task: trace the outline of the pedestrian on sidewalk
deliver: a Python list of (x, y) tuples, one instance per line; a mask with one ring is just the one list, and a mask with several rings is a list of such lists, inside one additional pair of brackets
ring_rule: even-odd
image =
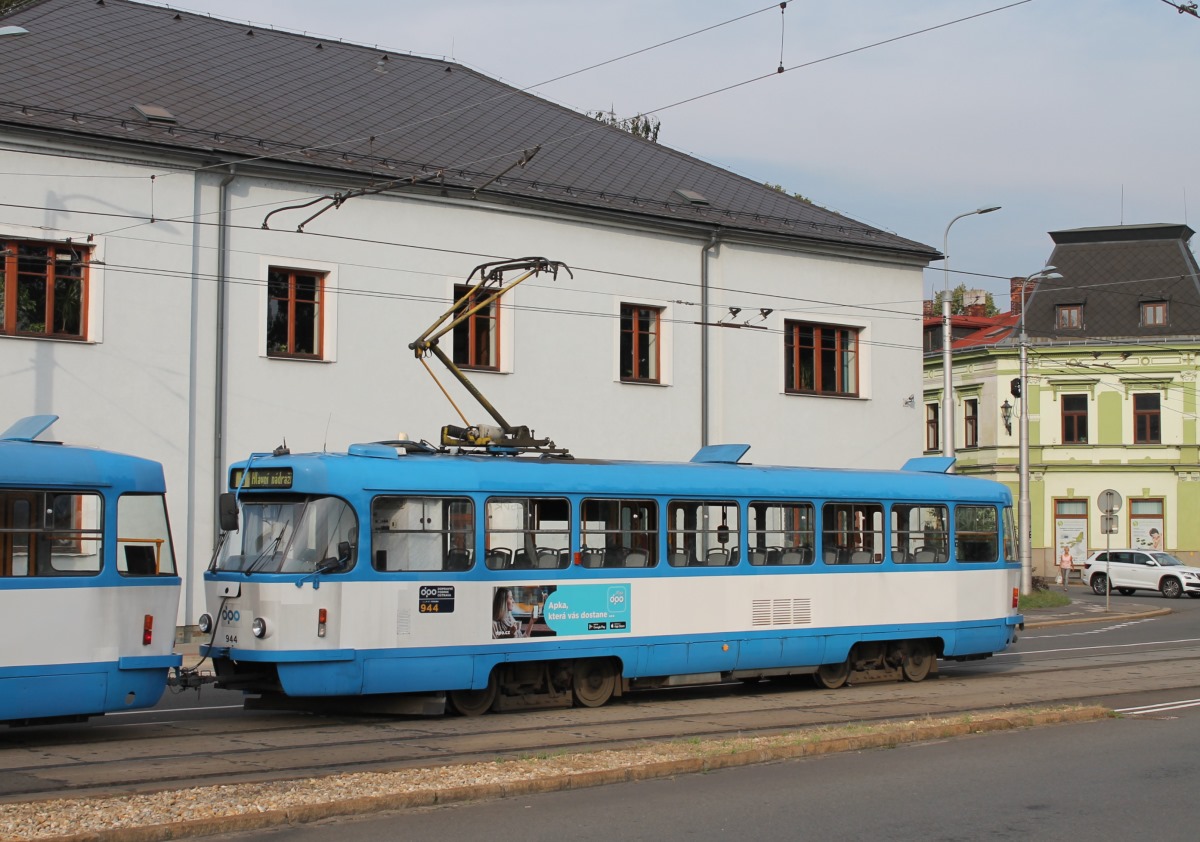
[(1073, 566), (1073, 560), (1068, 546), (1064, 545), (1058, 564), (1061, 574), (1061, 582), (1063, 590), (1067, 592), (1069, 576)]

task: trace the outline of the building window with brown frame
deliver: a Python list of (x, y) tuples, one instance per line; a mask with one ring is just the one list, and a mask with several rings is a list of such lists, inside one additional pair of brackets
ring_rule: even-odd
[(453, 328), (453, 362), (462, 367), (495, 371), (499, 369), (499, 338), (500, 316), (498, 299), (474, 310), (492, 294), (495, 290), (480, 289), (476, 290), (470, 285), (456, 285), (454, 289), (455, 303), (454, 314), (455, 319), (473, 310), (469, 315)]
[(322, 355), (323, 326), (322, 317), (324, 290), (324, 274), (309, 271), (271, 267), (268, 272), (267, 351), (268, 357), (321, 359)]
[(1161, 444), (1161, 397), (1159, 393), (1133, 394), (1134, 412), (1134, 444)]
[(785, 323), (785, 379), (787, 393), (830, 395), (854, 397), (858, 396), (858, 329), (832, 325), (790, 321)]
[(0, 334), (82, 340), (87, 338), (88, 268), (90, 249), (72, 244), (15, 240), (0, 240)]
[(972, 398), (964, 400), (964, 448), (974, 448), (978, 447), (978, 399)]
[(1073, 330), (1081, 329), (1083, 325), (1083, 318), (1082, 316), (1083, 304), (1069, 304), (1056, 306), (1056, 327), (1060, 329)]
[(1086, 444), (1088, 440), (1088, 395), (1062, 395), (1062, 444)]
[(661, 308), (643, 305), (622, 303), (620, 310), (620, 380), (626, 382), (660, 383), (660, 344)]
[(1167, 322), (1167, 302), (1163, 301), (1158, 301), (1154, 302), (1141, 302), (1141, 326), (1166, 326)]
[(926, 434), (925, 451), (936, 451), (940, 449), (939, 414), (939, 405), (936, 403), (930, 403), (925, 405), (926, 411)]

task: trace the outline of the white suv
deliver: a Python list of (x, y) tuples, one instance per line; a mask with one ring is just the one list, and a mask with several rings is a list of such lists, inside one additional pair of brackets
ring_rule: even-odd
[(1185, 593), (1192, 598), (1200, 598), (1200, 569), (1188, 567), (1175, 557), (1165, 552), (1129, 549), (1093, 552), (1086, 561), (1082, 573), (1082, 580), (1097, 594), (1103, 595), (1107, 587), (1127, 596), (1140, 589), (1157, 590), (1166, 598), (1177, 598)]

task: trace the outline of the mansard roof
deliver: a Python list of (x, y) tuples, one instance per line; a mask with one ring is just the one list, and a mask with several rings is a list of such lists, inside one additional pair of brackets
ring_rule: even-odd
[(42, 0), (21, 6), (0, 20), (26, 28), (30, 34), (5, 40), (0, 72), (0, 128), (76, 138), (110, 146), (179, 151), (211, 161), (257, 160), (260, 166), (286, 167), (288, 177), (307, 171), (357, 184), (401, 179), (395, 188), (642, 222), (717, 229), (802, 247), (829, 248), (922, 264), (938, 257), (935, 249), (827, 210), (512, 87), (457, 63), (249, 25), (127, 0)]
[[(1200, 335), (1200, 268), (1187, 245), (1194, 231), (1185, 224), (1149, 224), (1085, 228), (1049, 232), (1055, 246), (1048, 261), (1063, 276), (1061, 280), (1041, 281), (1027, 301), (1026, 328), (1032, 340), (1142, 339)], [(1167, 306), (1166, 325), (1142, 325), (1142, 304), (1163, 301)], [(1060, 307), (1079, 306), (1083, 321), (1079, 328), (1059, 328), (1057, 317)]]

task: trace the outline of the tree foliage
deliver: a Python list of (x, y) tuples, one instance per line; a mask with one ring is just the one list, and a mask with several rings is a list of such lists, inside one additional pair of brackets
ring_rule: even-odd
[(28, 0), (0, 0), (0, 16), (28, 2)]
[[(968, 290), (964, 282), (951, 290), (951, 315), (963, 315), (966, 311), (966, 305), (965, 301)], [(1000, 311), (994, 301), (993, 296), (990, 292), (985, 294), (985, 316), (992, 317), (998, 315)], [(933, 299), (934, 313), (942, 313), (943, 292), (936, 292)]]
[(787, 194), (797, 199), (811, 203), (810, 199), (798, 192), (791, 192), (779, 184), (768, 182), (764, 182), (764, 186), (779, 192)]
[(592, 117), (601, 122), (643, 138), (653, 143), (657, 143), (661, 124), (659, 120), (645, 115), (638, 115), (628, 118), (618, 118), (613, 111), (597, 111), (588, 113)]

